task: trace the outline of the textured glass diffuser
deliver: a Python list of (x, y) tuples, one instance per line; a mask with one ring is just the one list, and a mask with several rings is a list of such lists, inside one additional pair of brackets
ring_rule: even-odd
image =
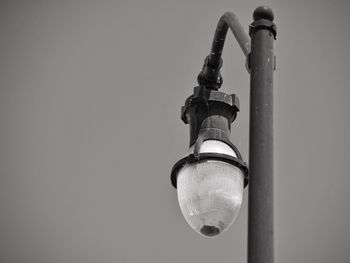
[[(244, 177), (242, 171), (233, 165), (225, 162), (214, 160), (208, 160), (197, 163), (186, 164), (179, 172), (177, 178), (177, 187), (178, 199), (181, 210), (188, 224), (195, 230), (202, 235), (208, 237), (212, 237), (218, 235), (227, 229), (235, 220), (241, 207), (243, 194), (244, 182)], [(226, 144), (222, 142), (213, 140), (203, 142), (199, 151), (201, 153), (208, 152), (223, 153), (236, 157), (234, 151)]]

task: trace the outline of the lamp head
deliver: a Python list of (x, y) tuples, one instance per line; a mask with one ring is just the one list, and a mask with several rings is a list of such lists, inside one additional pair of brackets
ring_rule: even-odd
[(177, 188), (179, 205), (184, 216), (189, 225), (199, 233), (207, 237), (215, 236), (221, 233), (231, 225), (237, 216), (242, 203), (243, 189), (247, 182), (247, 167), (237, 149), (229, 140), (231, 124), (235, 118), (239, 109), (238, 98), (234, 95), (230, 95), (201, 86), (194, 89), (194, 94), (187, 99), (185, 105), (182, 109), (182, 118), (184, 122), (190, 124), (190, 148), (184, 158), (180, 159), (172, 168), (171, 179), (173, 186)]

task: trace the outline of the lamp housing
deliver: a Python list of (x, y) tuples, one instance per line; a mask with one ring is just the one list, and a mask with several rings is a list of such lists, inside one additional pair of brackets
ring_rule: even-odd
[(221, 233), (231, 225), (237, 216), (242, 202), (243, 188), (248, 184), (248, 169), (238, 150), (230, 141), (231, 124), (235, 119), (239, 110), (239, 101), (236, 95), (230, 95), (202, 86), (194, 87), (194, 93), (186, 101), (181, 111), (181, 119), (190, 126), (190, 147), (186, 155), (173, 166), (171, 174), (172, 185), (177, 188), (179, 205), (184, 216), (189, 225), (199, 233), (207, 237), (215, 236)]

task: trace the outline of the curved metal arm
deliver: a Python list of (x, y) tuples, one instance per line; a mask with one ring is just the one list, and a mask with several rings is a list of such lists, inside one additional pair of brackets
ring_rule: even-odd
[[(228, 29), (230, 28), (237, 41), (246, 57), (249, 55), (251, 49), (250, 38), (244, 30), (242, 26), (239, 22), (235, 14), (231, 12), (227, 12), (221, 16), (216, 29), (212, 45), (210, 54), (205, 60), (203, 68), (198, 77), (198, 81), (200, 85), (205, 85), (209, 88), (216, 89), (220, 88), (222, 83), (222, 79), (220, 73), (220, 69), (222, 65), (222, 61), (221, 56)], [(249, 73), (249, 69), (247, 68), (247, 69)]]
[(227, 12), (223, 15), (222, 15), (218, 23), (214, 37), (211, 49), (211, 55), (210, 53), (209, 63), (212, 65), (219, 65), (224, 44), (228, 29), (230, 28), (237, 41), (246, 57), (250, 52), (251, 47), (250, 42), (250, 38), (244, 30), (242, 26), (239, 22), (235, 14), (231, 12)]

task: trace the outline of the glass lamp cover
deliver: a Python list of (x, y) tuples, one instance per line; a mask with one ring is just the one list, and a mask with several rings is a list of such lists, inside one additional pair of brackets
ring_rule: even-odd
[[(220, 161), (209, 160), (185, 165), (179, 172), (177, 178), (177, 187), (178, 199), (181, 210), (188, 224), (200, 234), (209, 237), (215, 236), (221, 233), (229, 227), (235, 220), (241, 207), (243, 194), (244, 182), (244, 178), (241, 170), (233, 165)], [(212, 152), (228, 154), (232, 156), (236, 157), (235, 152), (226, 144), (220, 141), (210, 140), (202, 143), (199, 152)]]

